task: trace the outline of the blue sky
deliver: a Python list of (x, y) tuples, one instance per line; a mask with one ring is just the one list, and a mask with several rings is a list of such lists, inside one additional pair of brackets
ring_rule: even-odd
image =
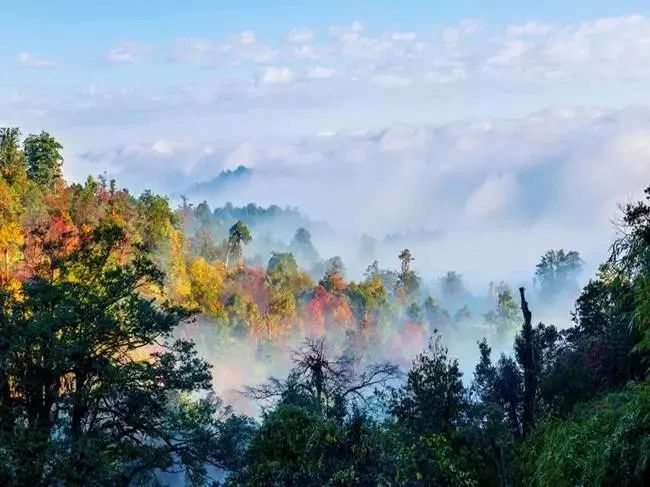
[(103, 172), (136, 191), (148, 188), (174, 195), (241, 163), (256, 170), (253, 184), (232, 194), (220, 195), (211, 202), (295, 204), (312, 217), (371, 232), (402, 230), (409, 227), (444, 228), (454, 235), (446, 258), (453, 259), (467, 232), (482, 232), (496, 263), (509, 259), (513, 268), (524, 264), (502, 253), (495, 227), (513, 239), (524, 224), (529, 227), (532, 253), (589, 239), (593, 251), (606, 248), (617, 203), (639, 194), (650, 177), (650, 7), (648, 0), (520, 1), (233, 1), (25, 1), (3, 7), (0, 27), (0, 125), (21, 126), (26, 133), (47, 129), (61, 140), (65, 148), (65, 176), (77, 181)]
[[(190, 38), (218, 44), (241, 32), (253, 32), (257, 42), (275, 50), (286, 50), (286, 35), (293, 29), (305, 27), (313, 31), (313, 43), (324, 43), (330, 40), (332, 26), (352, 25), (355, 20), (363, 25), (363, 37), (376, 38), (395, 32), (415, 33), (423, 41), (436, 43), (446, 30), (470, 19), (478, 26), (465, 42), (480, 47), (501, 34), (506, 27), (531, 21), (575, 27), (583, 22), (634, 14), (645, 15), (650, 9), (646, 1), (613, 1), (600, 0), (565, 2), (555, 1), (535, 2), (514, 0), (495, 2), (463, 1), (452, 2), (412, 1), (346, 1), (311, 2), (289, 1), (174, 1), (140, 2), (135, 1), (87, 2), (65, 0), (53, 2), (27, 0), (2, 10), (0, 60), (5, 66), (0, 72), (0, 87), (6, 96), (47, 98), (49, 102), (69, 105), (69, 98), (93, 87), (116, 90), (182, 89), (191, 85), (196, 90), (213, 88), (217, 82), (254, 79), (265, 66), (296, 67), (320, 66), (321, 60), (289, 59), (241, 62), (231, 59), (207, 67), (170, 62), (180, 40)], [(391, 96), (385, 111), (378, 113), (375, 98), (366, 93), (364, 107), (359, 114), (358, 102), (342, 97), (343, 110), (322, 114), (323, 123), (314, 123), (306, 113), (307, 126), (322, 130), (332, 118), (335, 124), (343, 118), (341, 114), (355, 112), (348, 125), (395, 121), (426, 120), (438, 121), (473, 116), (519, 115), (548, 106), (571, 103), (615, 106), (633, 102), (646, 93), (635, 93), (639, 86), (627, 86), (621, 90), (619, 84), (613, 82), (603, 89), (589, 90), (571, 83), (531, 94), (529, 86), (509, 91), (507, 100), (493, 94), (478, 101), (464, 102), (456, 96), (443, 96), (434, 114), (421, 111), (421, 100), (414, 96)], [(115, 49), (133, 50), (135, 62), (110, 62), (107, 57)], [(346, 60), (333, 54), (327, 61), (327, 69), (339, 68)], [(23, 117), (20, 121), (34, 127), (41, 122)], [(392, 61), (379, 59), (373, 70)]]

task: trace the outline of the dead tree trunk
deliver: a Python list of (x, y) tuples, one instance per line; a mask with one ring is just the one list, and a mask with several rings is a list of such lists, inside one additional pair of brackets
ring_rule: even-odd
[(519, 288), (521, 303), (521, 308), (524, 319), (522, 330), (523, 347), (522, 362), (524, 377), (524, 392), (522, 418), (522, 434), (525, 438), (532, 427), (534, 421), (535, 399), (537, 384), (537, 379), (536, 362), (534, 340), (534, 333), (532, 327), (532, 316), (525, 298), (525, 289), (522, 287)]

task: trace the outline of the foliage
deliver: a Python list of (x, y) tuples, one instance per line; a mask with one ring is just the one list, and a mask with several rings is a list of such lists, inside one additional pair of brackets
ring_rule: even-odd
[[(126, 237), (121, 225), (107, 218), (71, 251), (61, 255), (60, 248), (45, 247), (48, 266), (23, 285), (18, 295), (2, 292), (0, 302), (3, 311), (0, 325), (0, 360), (2, 364), (0, 405), (3, 442), (17, 463), (2, 474), (18, 484), (45, 485), (59, 481), (75, 483), (90, 476), (99, 484), (127, 481), (155, 468), (169, 469), (177, 461), (186, 465), (192, 475), (202, 476), (203, 464), (195, 459), (199, 445), (194, 440), (203, 424), (195, 425), (182, 421), (185, 414), (170, 402), (174, 391), (188, 392), (209, 388), (209, 366), (197, 357), (190, 342), (172, 339), (171, 332), (187, 315), (180, 309), (157, 304), (139, 293), (148, 285), (162, 285), (162, 275), (139, 250), (124, 264), (118, 255)], [(192, 441), (182, 439), (189, 434)]]
[(577, 288), (576, 278), (582, 269), (583, 263), (582, 259), (577, 251), (570, 251), (566, 252), (562, 249), (557, 250), (548, 250), (542, 257), (536, 267), (535, 278), (540, 286), (542, 295), (547, 298), (555, 298), (564, 294), (573, 289)]
[(29, 179), (37, 184), (47, 188), (51, 188), (53, 184), (61, 180), (62, 176), (61, 167), (63, 162), (63, 158), (61, 154), (62, 146), (56, 139), (46, 132), (42, 132), (37, 135), (31, 135), (26, 138), (24, 144), (24, 153), (27, 165), (27, 175)]
[[(650, 391), (647, 380), (650, 341), (650, 210), (647, 200), (625, 206), (610, 258), (584, 287), (575, 304), (572, 326), (562, 331), (547, 323), (534, 324), (522, 287), (518, 303), (505, 283), (492, 284), (484, 300), (468, 293), (459, 274), (450, 270), (439, 282), (441, 302), (457, 311), (453, 316), (432, 296), (428, 296), (411, 263), (415, 260), (408, 248), (399, 253), (400, 269), (382, 269), (375, 260), (360, 281), (347, 281), (342, 258), (319, 259), (306, 223), (294, 209), (225, 206), (212, 211), (206, 201), (194, 206), (185, 199), (175, 212), (166, 197), (146, 191), (137, 197), (103, 177), (69, 185), (61, 179), (61, 144), (45, 132), (22, 139), (17, 128), (0, 129), (0, 485), (159, 485), (161, 472), (181, 472), (189, 485), (208, 484), (214, 468), (224, 475), (227, 485), (643, 485), (649, 475)], [(233, 415), (211, 391), (210, 368), (187, 338), (194, 313), (205, 316), (191, 333), (201, 336), (206, 326), (215, 327), (224, 347), (241, 338), (281, 349), (299, 334), (310, 336), (292, 356), (294, 365), (286, 377), (274, 377), (246, 392), (265, 407), (258, 418)], [(494, 358), (487, 340), (480, 341), (473, 380), (465, 387), (458, 361), (451, 357), (437, 333), (462, 334), (474, 324), (470, 313), (482, 307), (486, 321), (502, 330), (522, 323), (510, 353)], [(575, 288), (582, 263), (577, 251), (551, 250), (543, 256), (535, 274), (542, 297), (555, 299)], [(377, 347), (422, 348), (429, 329), (434, 337), (402, 377), (396, 365), (372, 359)], [(257, 231), (270, 221), (290, 222), (297, 231), (288, 245)], [(274, 251), (244, 258), (245, 245), (255, 255), (257, 238)], [(305, 264), (320, 281), (316, 283), (303, 269)], [(364, 237), (369, 257), (374, 244)]]
[(647, 382), (630, 385), (620, 392), (609, 393), (600, 399), (578, 406), (567, 419), (549, 418), (540, 424), (534, 434), (520, 448), (519, 457), (521, 476), (531, 480), (529, 485), (544, 486), (604, 485), (628, 486), (645, 485), (650, 475), (650, 386)]

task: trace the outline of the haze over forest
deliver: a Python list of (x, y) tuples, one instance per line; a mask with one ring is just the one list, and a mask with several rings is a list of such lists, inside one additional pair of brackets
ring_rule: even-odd
[(452, 486), (646, 485), (650, 474), (650, 389), (648, 382), (650, 336), (650, 8), (639, 0), (551, 2), (536, 6), (505, 0), (490, 5), (468, 0), (446, 5), (422, 1), (295, 2), (156, 2), (50, 3), (28, 0), (4, 9), (0, 21), (0, 326), (0, 485)]

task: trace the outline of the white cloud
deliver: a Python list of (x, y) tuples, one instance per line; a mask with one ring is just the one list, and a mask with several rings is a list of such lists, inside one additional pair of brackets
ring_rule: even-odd
[(178, 62), (192, 62), (213, 67), (226, 64), (239, 65), (247, 63), (262, 64), (270, 61), (276, 57), (277, 52), (259, 40), (255, 32), (247, 30), (230, 35), (227, 41), (223, 42), (214, 41), (202, 38), (177, 38), (171, 58)]
[(205, 54), (209, 52), (212, 47), (212, 43), (206, 39), (189, 37), (187, 38), (177, 38), (175, 41), (175, 48), (172, 54), (172, 59), (179, 62), (190, 61), (199, 61)]
[(517, 189), (517, 184), (515, 178), (511, 175), (503, 175), (496, 177), (491, 177), (487, 179), (469, 195), (466, 204), (466, 212), (471, 218), (480, 219), (498, 217), (502, 213), (507, 210), (509, 206), (513, 205)]
[(332, 37), (339, 42), (344, 43), (349, 42), (353, 42), (360, 38), (361, 33), (364, 29), (363, 24), (357, 20), (348, 25), (334, 26), (330, 27), (329, 32)]
[(252, 31), (248, 30), (232, 35), (231, 39), (233, 43), (237, 43), (243, 45), (251, 45), (257, 43), (257, 35)]
[(314, 32), (310, 29), (305, 27), (301, 27), (292, 30), (288, 33), (285, 39), (287, 43), (304, 43), (312, 40), (314, 36)]
[(151, 52), (152, 50), (151, 46), (146, 45), (130, 41), (131, 42), (126, 42), (111, 50), (107, 55), (107, 60), (113, 63), (132, 63), (137, 61), (147, 54)]
[(174, 154), (178, 150), (178, 146), (172, 142), (168, 140), (163, 139), (159, 139), (152, 144), (151, 149), (154, 153), (163, 156), (169, 156)]
[(514, 24), (507, 26), (505, 34), (509, 37), (534, 36), (545, 36), (555, 29), (554, 24), (536, 21), (529, 21), (519, 24)]
[(54, 67), (57, 65), (52, 61), (37, 57), (27, 52), (21, 52), (17, 57), (17, 65), (21, 67), (32, 68), (43, 68)]
[(448, 27), (443, 31), (442, 38), (443, 42), (449, 47), (455, 48), (463, 38), (474, 34), (480, 30), (480, 23), (474, 19), (465, 19), (456, 25)]
[[(639, 83), (650, 78), (650, 19), (638, 14), (577, 23), (559, 24), (531, 20), (490, 31), (475, 19), (467, 19), (447, 27), (437, 34), (409, 31), (391, 31), (374, 34), (367, 32), (360, 20), (350, 24), (329, 27), (329, 37), (315, 39), (312, 29), (300, 27), (289, 32), (280, 46), (269, 46), (252, 31), (245, 31), (231, 35), (224, 41), (190, 38), (177, 40), (173, 58), (214, 67), (228, 65), (241, 66), (251, 70), (249, 77), (243, 76), (242, 80), (250, 79), (259, 69), (252, 65), (284, 65), (294, 72), (307, 72), (310, 68), (305, 64), (335, 65), (339, 74), (355, 81), (359, 87), (372, 83), (384, 87), (417, 85), (432, 90), (449, 89), (462, 81), (465, 96), (497, 89), (503, 95), (511, 93), (514, 87), (533, 92), (556, 86), (581, 91), (581, 84), (597, 78), (601, 84), (632, 81)], [(272, 78), (281, 73), (272, 68), (268, 74)], [(619, 87), (611, 87), (619, 94), (625, 92)], [(286, 71), (278, 77), (287, 81)], [(321, 82), (323, 90), (328, 85)]]
[(327, 68), (322, 66), (316, 66), (309, 69), (306, 76), (310, 79), (326, 79), (330, 78), (336, 74), (336, 70), (331, 68)]
[(384, 88), (395, 88), (406, 87), (410, 86), (413, 82), (409, 78), (395, 74), (385, 73), (387, 74), (377, 74), (372, 77), (372, 82), (377, 85)]
[(292, 70), (286, 67), (265, 67), (258, 73), (257, 80), (259, 84), (264, 84), (268, 85), (275, 84), (284, 84), (292, 82), (294, 79), (294, 74)]
[(301, 59), (309, 59), (314, 60), (320, 57), (318, 49), (311, 45), (303, 44), (304, 45), (297, 46), (293, 49), (293, 53), (296, 58)]
[(414, 32), (396, 32), (391, 35), (391, 39), (395, 41), (412, 41), (416, 40), (417, 34)]
[(474, 277), (479, 270), (487, 283), (496, 276), (530, 274), (538, 257), (550, 246), (578, 249), (592, 268), (604, 257), (612, 231), (611, 220), (617, 213), (617, 203), (640, 197), (644, 187), (650, 183), (650, 108), (613, 111), (574, 109), (553, 110), (515, 119), (490, 119), (432, 125), (422, 124), (403, 124), (362, 132), (333, 131), (301, 137), (255, 137), (235, 139), (207, 138), (191, 144), (180, 144), (161, 134), (147, 142), (136, 142), (88, 159), (88, 164), (78, 165), (81, 180), (90, 166), (100, 172), (107, 167), (120, 183), (138, 190), (145, 186), (174, 193), (216, 176), (222, 169), (245, 165), (256, 169), (247, 185), (212, 196), (211, 204), (220, 205), (225, 201), (296, 206), (313, 218), (327, 221), (354, 239), (362, 231), (378, 237), (410, 228), (443, 229), (447, 237), (437, 245), (412, 248), (419, 262), (430, 262), (430, 273), (455, 269)]

